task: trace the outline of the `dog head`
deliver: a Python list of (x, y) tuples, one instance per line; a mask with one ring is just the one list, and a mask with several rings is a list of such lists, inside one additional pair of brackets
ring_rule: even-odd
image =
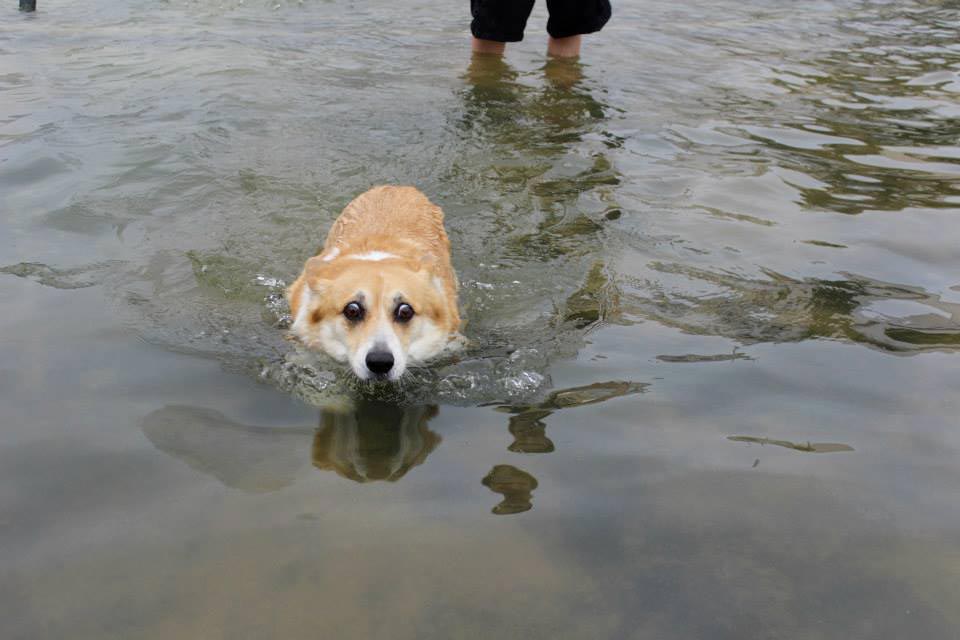
[(326, 254), (309, 259), (302, 274), (287, 291), (293, 319), (292, 332), (309, 348), (325, 352), (338, 361), (347, 363), (360, 380), (398, 380), (410, 364), (420, 364), (440, 354), (457, 335), (459, 320), (454, 287), (434, 272), (435, 263), (429, 256), (418, 260), (407, 259), (380, 252), (341, 255), (335, 248)]

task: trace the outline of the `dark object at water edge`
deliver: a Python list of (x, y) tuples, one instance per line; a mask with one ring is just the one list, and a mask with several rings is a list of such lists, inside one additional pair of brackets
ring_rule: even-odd
[(20, 11), (30, 12), (34, 12), (36, 9), (36, 0), (19, 0), (19, 7)]

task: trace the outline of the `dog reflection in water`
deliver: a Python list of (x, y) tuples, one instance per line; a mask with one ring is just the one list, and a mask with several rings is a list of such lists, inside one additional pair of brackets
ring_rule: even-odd
[(352, 412), (340, 413), (329, 411), (323, 413), (320, 426), (314, 438), (312, 453), (313, 465), (320, 469), (334, 471), (341, 476), (359, 482), (383, 480), (392, 482), (400, 479), (413, 467), (422, 463), (441, 441), (440, 436), (428, 429), (427, 424), (437, 413), (436, 406), (423, 406), (402, 408), (382, 402), (365, 402)]
[(359, 482), (399, 480), (412, 468), (422, 463), (442, 440), (426, 426), (437, 413), (435, 406), (400, 407), (381, 402), (360, 402), (350, 412), (323, 410), (319, 427), (266, 427), (239, 423), (214, 410), (190, 406), (170, 405), (145, 416), (142, 425), (143, 432), (156, 448), (182, 461), (194, 469), (214, 477), (227, 486), (251, 493), (276, 491), (294, 483), (306, 460), (305, 452), (312, 436), (312, 460), (315, 468), (333, 471), (345, 478)]

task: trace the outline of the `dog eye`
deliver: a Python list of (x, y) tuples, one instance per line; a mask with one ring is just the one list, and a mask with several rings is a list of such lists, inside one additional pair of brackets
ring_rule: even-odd
[(415, 313), (413, 309), (409, 304), (402, 303), (397, 306), (395, 313), (395, 318), (398, 322), (405, 323), (410, 321), (414, 317)]
[(364, 308), (357, 302), (350, 302), (343, 308), (343, 314), (349, 321), (356, 322), (362, 320), (364, 316)]

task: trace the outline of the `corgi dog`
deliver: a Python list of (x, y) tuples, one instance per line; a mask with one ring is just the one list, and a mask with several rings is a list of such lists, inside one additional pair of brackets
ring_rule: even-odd
[(303, 271), (286, 291), (293, 321), (291, 331), (308, 349), (324, 352), (339, 362), (347, 363), (359, 380), (398, 381), (410, 365), (421, 365), (461, 341), (456, 276), (450, 260), (450, 243), (444, 228), (442, 210), (416, 188), (407, 186), (378, 186), (360, 195), (348, 204), (332, 226), (320, 254), (307, 260)]

